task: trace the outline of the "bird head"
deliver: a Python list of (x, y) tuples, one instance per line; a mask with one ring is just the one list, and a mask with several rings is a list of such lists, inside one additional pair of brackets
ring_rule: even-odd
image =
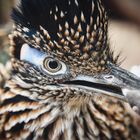
[[(59, 101), (61, 105), (63, 103), (75, 101), (74, 105), (79, 102), (84, 103), (89, 101), (91, 97), (100, 95), (103, 96), (110, 96), (125, 100), (125, 98), (122, 92), (122, 88), (126, 87), (134, 88), (138, 88), (138, 79), (130, 73), (120, 68), (117, 63), (118, 58), (114, 57), (108, 42), (108, 19), (105, 7), (101, 0), (35, 0), (22, 0), (18, 8), (14, 9), (12, 15), (14, 22), (14, 29), (10, 37), (12, 57), (12, 66), (13, 71), (12, 82), (15, 83), (17, 88), (24, 90), (23, 94), (35, 100), (42, 101), (49, 98), (50, 102), (54, 102)], [(24, 93), (26, 89), (28, 92)]]

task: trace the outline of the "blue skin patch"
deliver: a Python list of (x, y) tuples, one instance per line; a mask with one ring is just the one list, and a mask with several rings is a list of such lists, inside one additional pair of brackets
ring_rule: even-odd
[(46, 57), (47, 57), (46, 53), (36, 50), (38, 49), (32, 48), (27, 44), (23, 44), (22, 48), (21, 49), (20, 56), (20, 60), (26, 61), (37, 66), (41, 66), (39, 65), (42, 64), (42, 63), (45, 58)]

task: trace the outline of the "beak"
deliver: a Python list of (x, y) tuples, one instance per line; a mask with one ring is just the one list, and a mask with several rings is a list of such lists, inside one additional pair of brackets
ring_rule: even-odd
[[(138, 99), (140, 103), (140, 79), (140, 78), (139, 78), (130, 72), (121, 68), (117, 66), (112, 64), (108, 64), (108, 66), (110, 70), (110, 72), (93, 76), (79, 75), (76, 78), (66, 82), (63, 84), (66, 84), (70, 86), (78, 87), (79, 88), (83, 88), (91, 91), (91, 90), (97, 93), (99, 93), (111, 96), (125, 101), (130, 103), (131, 104), (135, 105), (134, 101), (138, 102)], [(133, 96), (133, 102), (129, 95), (132, 94), (131, 97)], [(135, 95), (134, 94), (137, 94), (137, 96)], [(139, 98), (136, 97), (138, 97), (139, 95)]]

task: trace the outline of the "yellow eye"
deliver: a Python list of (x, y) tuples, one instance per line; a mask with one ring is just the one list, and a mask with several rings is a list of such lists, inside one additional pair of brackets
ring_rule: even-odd
[(52, 58), (47, 58), (45, 59), (44, 60), (43, 65), (45, 69), (51, 73), (55, 73), (61, 70), (62, 69), (62, 65), (59, 61)]

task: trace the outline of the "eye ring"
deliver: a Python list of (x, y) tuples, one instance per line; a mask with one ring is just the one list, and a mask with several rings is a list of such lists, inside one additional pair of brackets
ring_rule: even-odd
[(52, 58), (45, 58), (43, 62), (43, 67), (48, 71), (52, 73), (55, 73), (61, 70), (62, 69), (62, 65), (59, 61)]

